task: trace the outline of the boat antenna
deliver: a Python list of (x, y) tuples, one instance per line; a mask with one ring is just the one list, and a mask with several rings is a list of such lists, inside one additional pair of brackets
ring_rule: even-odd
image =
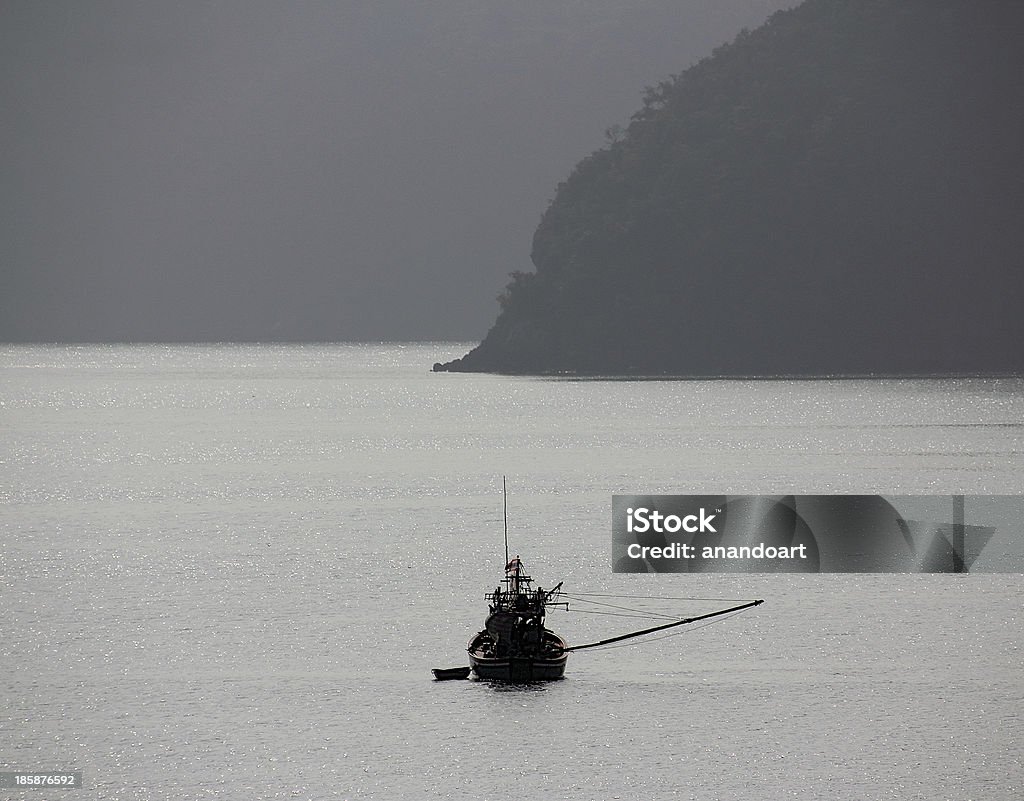
[(503, 474), (503, 508), (504, 530), (505, 560), (505, 565), (509, 565), (508, 546), (508, 535), (507, 512), (507, 499), (506, 478)]

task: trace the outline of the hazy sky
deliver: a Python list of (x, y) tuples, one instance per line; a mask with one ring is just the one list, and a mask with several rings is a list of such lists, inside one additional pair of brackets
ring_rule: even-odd
[(0, 1), (0, 341), (59, 341), (439, 339), (480, 339), (496, 316), (496, 298), (512, 270), (528, 270), (532, 233), (556, 187), (579, 159), (603, 144), (606, 127), (627, 123), (646, 86), (682, 70), (793, 0), (440, 0), (153, 2)]

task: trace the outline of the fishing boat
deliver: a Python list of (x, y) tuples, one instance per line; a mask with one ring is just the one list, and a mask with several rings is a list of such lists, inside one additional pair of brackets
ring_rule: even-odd
[(532, 578), (526, 574), (521, 559), (517, 556), (505, 565), (504, 590), (500, 585), (485, 597), (490, 606), (484, 629), (472, 637), (467, 648), (472, 671), (481, 679), (497, 681), (526, 682), (555, 680), (564, 677), (569, 648), (560, 636), (544, 626), (547, 606), (557, 603), (561, 583), (551, 590), (532, 587)]
[[(606, 646), (696, 622), (740, 612), (763, 603), (763, 600), (751, 600), (723, 609), (681, 619), (665, 614), (647, 615), (627, 614), (638, 611), (604, 601), (590, 600), (593, 604), (618, 610), (607, 614), (629, 617), (645, 616), (668, 621), (658, 625), (592, 642), (569, 646), (562, 637), (545, 626), (546, 609), (554, 606), (568, 610), (568, 599), (586, 602), (585, 594), (564, 594), (561, 582), (552, 589), (535, 588), (519, 556), (508, 559), (507, 498), (502, 481), (505, 500), (505, 575), (501, 585), (484, 596), (489, 605), (484, 628), (470, 639), (467, 650), (471, 667), (435, 668), (432, 672), (437, 680), (466, 679), (471, 671), (477, 678), (490, 681), (519, 683), (557, 680), (564, 677), (569, 652)], [(597, 593), (600, 598), (619, 598)]]
[[(522, 561), (517, 556), (506, 564), (505, 589), (500, 586), (484, 597), (490, 603), (484, 629), (472, 637), (467, 648), (472, 671), (479, 679), (520, 683), (563, 679), (569, 652), (607, 646), (689, 624), (739, 612), (762, 604), (764, 600), (753, 600), (692, 617), (673, 619), (666, 623), (584, 644), (569, 646), (563, 638), (545, 626), (545, 613), (548, 606), (557, 606), (568, 610), (569, 602), (558, 600), (563, 597), (561, 582), (551, 590), (533, 589), (531, 577), (526, 574)], [(581, 600), (583, 596), (565, 596)]]

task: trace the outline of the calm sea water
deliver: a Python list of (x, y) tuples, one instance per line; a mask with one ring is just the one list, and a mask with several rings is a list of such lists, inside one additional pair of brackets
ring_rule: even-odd
[[(1023, 493), (1024, 383), (1018, 380), (777, 382), (579, 381), (429, 373), (429, 365), (461, 355), (468, 346), (444, 345), (3, 347), (0, 357), (0, 770), (82, 769), (87, 786), (74, 799), (507, 799), (1012, 799), (1024, 797), (1022, 574), (951, 576), (610, 575), (609, 568), (612, 493), (744, 492)], [(465, 643), (484, 618), (483, 592), (497, 584), (502, 569), (501, 475), (508, 475), (511, 546), (545, 587), (563, 579), (570, 590), (675, 598), (767, 598), (764, 606), (720, 623), (646, 645), (571, 655), (566, 681), (536, 687), (498, 688), (479, 682), (432, 682), (429, 667), (466, 665)], [(569, 613), (550, 623), (573, 643), (629, 629), (631, 622)], [(1016, 546), (998, 532), (977, 567), (1002, 568)], [(693, 613), (715, 607), (714, 602), (660, 601), (662, 611)], [(27, 789), (10, 797), (41, 800), (55, 794)]]

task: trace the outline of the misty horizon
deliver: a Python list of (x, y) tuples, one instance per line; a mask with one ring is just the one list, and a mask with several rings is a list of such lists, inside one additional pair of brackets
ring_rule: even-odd
[(337, 341), (472, 341), (482, 338), (497, 311), (496, 299), (514, 270), (529, 270), (532, 233), (556, 189), (578, 160), (605, 144), (605, 130), (628, 122), (646, 86), (685, 69), (793, 0), (730, 0), (716, 4), (608, 1), (579, 6), (562, 2), (524, 10), (488, 3), (283, 6), (266, 2), (164, 6), (8, 3), (0, 14), (0, 96), (8, 113), (0, 133), (4, 179), (0, 340), (14, 342)]

